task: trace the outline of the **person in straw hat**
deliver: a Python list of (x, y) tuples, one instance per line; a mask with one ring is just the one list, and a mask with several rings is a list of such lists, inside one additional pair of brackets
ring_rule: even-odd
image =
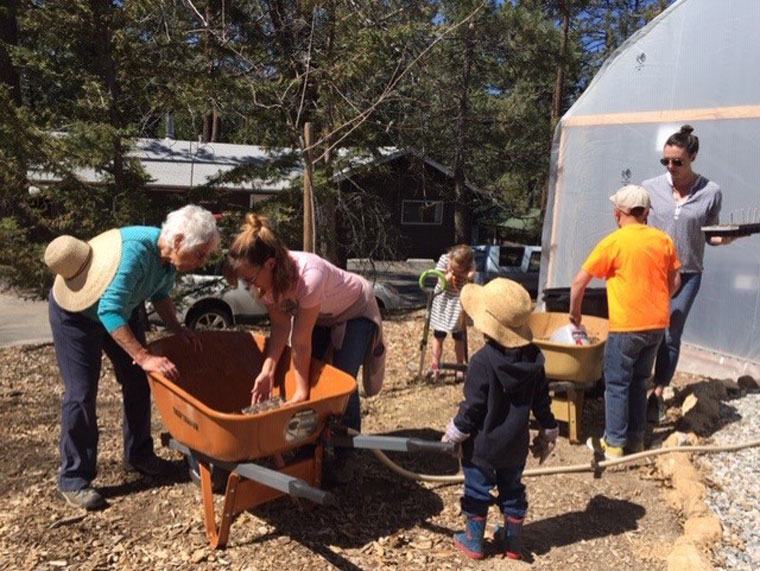
[(171, 380), (179, 379), (177, 368), (167, 358), (151, 354), (145, 346), (145, 332), (136, 314), (136, 308), (149, 298), (168, 328), (198, 349), (199, 339), (178, 323), (174, 306), (169, 296), (177, 270), (185, 272), (199, 268), (219, 245), (219, 235), (213, 215), (201, 207), (189, 205), (169, 213), (161, 229), (135, 226), (109, 230), (86, 242), (69, 235), (59, 236), (49, 244), (45, 252), (45, 263), (57, 275), (49, 296), (49, 316), (57, 359), (64, 386), (60, 443), (61, 463), (58, 473), (58, 490), (68, 504), (88, 510), (100, 509), (106, 505), (103, 495), (91, 485), (97, 472), (98, 428), (96, 414), (96, 399), (103, 351), (110, 359), (122, 391), (124, 406), (124, 467), (152, 477), (166, 473), (169, 464), (155, 456), (150, 429), (150, 393), (145, 371), (159, 372)]
[(496, 501), (504, 517), (504, 526), (497, 529), (496, 538), (508, 558), (521, 559), (521, 531), (528, 504), (525, 489), (521, 479), (529, 450), (529, 419), (531, 410), (542, 428), (533, 443), (533, 453), (542, 461), (553, 450), (558, 434), (558, 426), (552, 412), (542, 352), (533, 342), (528, 320), (532, 312), (532, 303), (529, 293), (519, 283), (503, 278), (497, 278), (484, 285), (466, 284), (461, 291), (461, 305), (485, 337), (486, 344), (471, 358), (464, 386), (464, 397), (457, 414), (449, 423), (442, 441), (461, 443), (462, 465), (465, 480), (461, 508), (466, 518), (466, 529), (454, 536), (454, 544), (470, 558), (483, 559), (483, 539), (489, 506), (494, 502), (490, 492), (495, 486), (499, 493)]
[(609, 316), (609, 333), (605, 345), (603, 365), (605, 384), (605, 432), (602, 438), (589, 438), (587, 445), (597, 454), (610, 459), (622, 457), (625, 453), (643, 451), (646, 419), (646, 382), (651, 375), (656, 353), (670, 319), (670, 298), (679, 286), (679, 262), (674, 241), (664, 232), (646, 225), (651, 200), (646, 189), (636, 185), (626, 185), (609, 198), (614, 203), (614, 217), (619, 228), (599, 242), (587, 258), (571, 285), (570, 322), (579, 326), (582, 320), (581, 307), (585, 290), (592, 277), (606, 279)]

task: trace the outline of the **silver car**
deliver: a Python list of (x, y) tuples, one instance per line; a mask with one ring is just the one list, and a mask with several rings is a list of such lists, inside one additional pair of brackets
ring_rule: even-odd
[[(262, 301), (249, 293), (241, 280), (236, 288), (230, 287), (220, 275), (185, 274), (180, 277), (174, 290), (173, 297), (177, 309), (179, 321), (192, 329), (226, 329), (238, 324), (247, 324), (254, 323), (267, 316), (267, 310)], [(388, 283), (375, 281), (374, 286), (374, 293), (380, 309), (395, 309), (400, 307), (401, 299), (395, 287)], [(149, 319), (152, 323), (160, 324), (161, 320), (148, 302), (147, 307)]]

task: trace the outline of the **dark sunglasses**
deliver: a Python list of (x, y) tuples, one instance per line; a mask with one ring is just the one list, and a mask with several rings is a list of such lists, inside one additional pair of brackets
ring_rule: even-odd
[(681, 159), (676, 158), (672, 158), (668, 159), (663, 157), (658, 161), (664, 166), (668, 166), (671, 161), (674, 166), (678, 167), (682, 166), (683, 162)]

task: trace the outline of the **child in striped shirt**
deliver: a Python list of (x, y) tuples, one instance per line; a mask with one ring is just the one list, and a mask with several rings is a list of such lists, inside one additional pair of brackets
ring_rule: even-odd
[[(439, 294), (441, 285), (437, 286), (431, 310), (431, 326), (433, 330), (433, 341), (431, 347), (432, 363), (427, 375), (438, 379), (444, 340), (449, 332), (454, 340), (456, 358), (457, 364), (463, 364), (465, 359), (465, 348), (462, 321), (462, 309), (459, 297), (461, 288), (467, 283), (473, 280), (475, 274), (473, 250), (467, 245), (461, 244), (453, 247), (439, 258), (436, 269), (443, 271), (446, 277), (446, 290)], [(455, 377), (458, 381), (464, 379), (464, 373), (458, 370)]]

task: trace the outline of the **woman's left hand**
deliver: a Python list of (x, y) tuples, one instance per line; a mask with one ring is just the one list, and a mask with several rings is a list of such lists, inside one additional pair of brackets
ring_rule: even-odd
[(183, 342), (191, 345), (195, 351), (202, 351), (202, 343), (199, 335), (195, 332), (185, 327), (181, 327), (176, 334)]

